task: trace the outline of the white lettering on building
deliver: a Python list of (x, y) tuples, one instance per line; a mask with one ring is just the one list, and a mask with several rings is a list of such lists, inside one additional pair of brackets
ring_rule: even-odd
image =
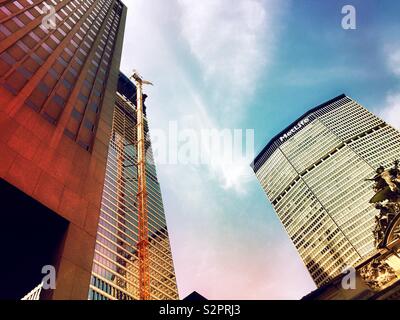
[(301, 129), (305, 126), (310, 122), (310, 119), (308, 118), (306, 118), (302, 120), (289, 131), (284, 134), (284, 135), (280, 137), (280, 141), (282, 142), (289, 138), (292, 135)]

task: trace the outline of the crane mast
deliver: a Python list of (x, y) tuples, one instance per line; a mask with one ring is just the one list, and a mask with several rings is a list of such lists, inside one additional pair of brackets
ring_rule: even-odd
[(149, 247), (148, 224), (147, 199), (146, 174), (145, 126), (144, 121), (143, 90), (143, 85), (146, 84), (152, 85), (150, 82), (143, 80), (137, 72), (134, 72), (132, 78), (136, 81), (137, 95), (137, 157), (138, 189), (137, 198), (139, 235), (137, 245), (138, 249), (139, 269), (139, 296), (141, 300), (150, 300), (150, 281), (149, 258)]

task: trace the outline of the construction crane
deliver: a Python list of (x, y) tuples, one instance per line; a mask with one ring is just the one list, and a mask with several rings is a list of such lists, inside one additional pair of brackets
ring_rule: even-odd
[(142, 79), (138, 72), (134, 71), (132, 77), (135, 81), (137, 90), (137, 154), (138, 189), (137, 198), (138, 211), (139, 233), (138, 241), (137, 245), (138, 249), (139, 269), (139, 294), (140, 300), (150, 300), (150, 281), (149, 258), (148, 216), (147, 209), (146, 167), (145, 132), (144, 116), (143, 93), (143, 85), (154, 85), (150, 82)]

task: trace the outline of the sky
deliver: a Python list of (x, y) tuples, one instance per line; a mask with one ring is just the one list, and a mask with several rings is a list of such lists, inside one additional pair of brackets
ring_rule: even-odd
[[(374, 1), (370, 0), (325, 1), (309, 0), (201, 0), (124, 0), (128, 10), (121, 70), (129, 76), (134, 68), (156, 85), (145, 89), (149, 97), (146, 103), (151, 134), (157, 132), (167, 132), (173, 122), (181, 131), (189, 129), (197, 133), (204, 129), (215, 130), (253, 129), (255, 156), (272, 137), (308, 110), (340, 94), (345, 93), (396, 127), (400, 129), (400, 41), (398, 36), (400, 28), (400, 1), (391, 0)], [(207, 150), (205, 157), (209, 160), (206, 164), (158, 161), (157, 170), (163, 197), (180, 297), (183, 298), (195, 290), (209, 299), (299, 299), (316, 288), (314, 284), (273, 210), (249, 165), (253, 158), (247, 154), (230, 162), (224, 152)], [(356, 10), (356, 29), (342, 29), (342, 6), (352, 4)]]

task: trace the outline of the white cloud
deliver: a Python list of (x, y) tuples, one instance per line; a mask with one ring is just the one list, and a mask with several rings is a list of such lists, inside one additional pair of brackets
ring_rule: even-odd
[[(209, 97), (217, 97), (215, 102), (224, 111), (232, 111), (232, 107), (241, 107), (245, 99), (253, 92), (261, 72), (265, 72), (265, 68), (271, 59), (278, 25), (275, 20), (279, 19), (280, 6), (282, 2), (278, 5), (277, 1), (247, 0), (222, 0), (218, 1), (212, 0), (193, 1), (189, 0), (178, 0), (181, 10), (181, 32), (189, 47), (192, 54), (199, 64), (202, 72), (203, 79), (211, 90)], [(273, 28), (274, 32), (270, 32)]]
[[(206, 93), (201, 95), (192, 87), (192, 100), (197, 109), (196, 113), (201, 115), (197, 124), (200, 127), (220, 129), (215, 118), (222, 114), (226, 123), (235, 122), (246, 109), (245, 103), (254, 91), (261, 73), (266, 71), (268, 64), (272, 58), (276, 33), (269, 32), (279, 17), (280, 7), (276, 1), (248, 0), (238, 0), (233, 3), (231, 0), (205, 0), (201, 1), (177, 0), (180, 8), (180, 32), (200, 70)], [(209, 153), (211, 165), (209, 166), (210, 174), (219, 181), (221, 186), (226, 189), (233, 188), (239, 193), (246, 189), (242, 186), (253, 177), (249, 164), (253, 159), (235, 156), (238, 160), (232, 163), (221, 153)]]
[(389, 46), (386, 48), (387, 58), (387, 63), (388, 67), (393, 74), (400, 77), (400, 46), (395, 46), (391, 45), (393, 46)]
[(381, 115), (384, 120), (396, 128), (400, 130), (400, 93), (392, 93), (387, 96), (386, 100), (386, 104), (385, 108), (381, 111)]
[[(259, 77), (272, 58), (277, 27), (272, 28), (274, 23), (279, 17), (281, 2), (258, 0), (238, 0), (234, 2), (227, 0), (206, 0), (198, 1), (178, 0), (171, 2), (148, 0), (140, 0), (130, 3), (122, 64), (124, 71), (137, 69), (147, 78), (155, 83), (155, 87), (145, 89), (149, 92), (148, 108), (151, 129), (167, 129), (169, 120), (177, 120), (181, 129), (192, 128), (196, 130), (207, 129), (221, 130), (227, 127), (236, 127), (235, 122), (241, 120), (241, 110), (246, 110), (246, 103), (257, 83)], [(246, 190), (241, 186), (253, 177), (249, 164), (253, 159), (236, 156), (236, 163), (228, 163), (222, 152), (209, 153), (211, 165), (207, 167), (209, 174), (225, 189)], [(199, 74), (201, 81), (197, 82)]]
[[(388, 123), (400, 130), (400, 91), (396, 92), (392, 91), (387, 94), (386, 98), (386, 102), (384, 108), (380, 112), (381, 117)], [(386, 61), (389, 71), (393, 73), (395, 76), (400, 78), (400, 45), (392, 45), (385, 46)]]
[[(229, 152), (229, 146), (223, 145), (219, 149), (203, 147), (202, 152), (207, 156), (207, 168), (210, 175), (223, 189), (232, 189), (238, 193), (242, 194), (246, 192), (245, 184), (253, 180), (254, 174), (250, 167), (250, 163), (254, 158), (254, 154), (250, 151), (254, 151), (254, 141), (247, 141), (246, 130), (242, 130), (242, 134), (243, 150), (238, 150), (232, 149), (232, 153)], [(190, 86), (186, 86), (186, 99), (191, 101), (191, 108), (193, 113), (186, 115), (182, 115), (179, 120), (180, 125), (180, 129), (193, 129), (200, 134), (203, 129), (216, 130), (221, 134), (224, 130), (219, 128), (213, 118), (207, 110), (204, 100), (200, 95), (195, 92), (194, 88)], [(200, 166), (195, 168), (203, 173), (204, 169)], [(233, 130), (228, 129), (231, 134), (233, 135)], [(245, 149), (248, 148), (249, 152)], [(249, 138), (252, 138), (250, 134)]]
[[(272, 59), (277, 27), (274, 21), (278, 21), (281, 3), (277, 1), (243, 0), (201, 0), (195, 1), (129, 0), (125, 41), (121, 69), (127, 73), (136, 68), (145, 77), (156, 85), (145, 89), (149, 96), (147, 102), (150, 133), (156, 129), (168, 130), (169, 121), (178, 121), (179, 128), (200, 130), (205, 128), (218, 129), (222, 126), (241, 127), (231, 119), (218, 118), (224, 110), (245, 110), (244, 101), (250, 96), (260, 74), (265, 72)], [(157, 167), (169, 229), (180, 293), (182, 297), (196, 289), (210, 298), (259, 298), (300, 297), (309, 290), (311, 281), (299, 259), (295, 258), (288, 263), (288, 256), (297, 257), (282, 230), (271, 227), (271, 220), (266, 215), (264, 197), (249, 165), (250, 159), (243, 159), (227, 167), (224, 156), (216, 152), (208, 155), (214, 159), (214, 165), (206, 167), (187, 165), (161, 165)], [(236, 191), (250, 190), (247, 194), (238, 196)], [(247, 273), (249, 277), (236, 277)], [(284, 291), (285, 286), (294, 290)], [(252, 265), (249, 272), (249, 261)], [(251, 179), (252, 183), (246, 184)]]

